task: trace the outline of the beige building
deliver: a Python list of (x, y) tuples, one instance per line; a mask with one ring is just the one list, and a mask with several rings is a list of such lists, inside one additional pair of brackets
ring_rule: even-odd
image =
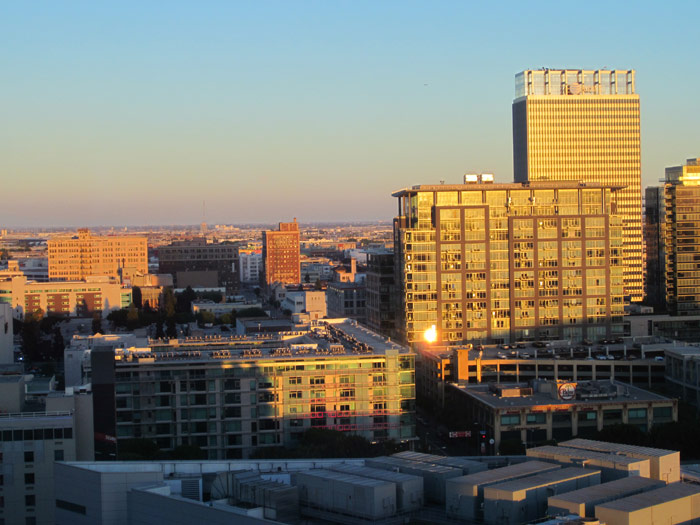
[[(446, 344), (500, 342), (541, 339), (595, 340), (622, 335), (624, 307), (623, 284), (623, 227), (621, 217), (614, 214), (619, 186), (561, 181), (520, 184), (471, 183), (456, 185), (421, 185), (403, 189), (392, 195), (398, 198), (399, 215), (395, 220), (395, 252), (402, 319), (398, 327), (408, 344), (420, 341), (430, 332), (432, 342)], [(334, 314), (329, 296), (329, 316)]]
[(100, 275), (119, 278), (123, 275), (137, 272), (148, 273), (148, 263), (147, 236), (93, 236), (88, 229), (78, 229), (78, 236), (68, 236), (56, 237), (48, 241), (49, 271), (49, 280), (58, 281), (82, 280), (90, 276)]
[(629, 295), (634, 302), (644, 298), (643, 278), (644, 268), (642, 229), (641, 163), (640, 146), (640, 102), (635, 90), (635, 70), (565, 70), (543, 69), (539, 70), (526, 70), (517, 74), (513, 107), (514, 172), (516, 182), (573, 180), (588, 183), (592, 182), (623, 187), (618, 196), (616, 211), (623, 219), (625, 295)]
[(14, 310), (15, 317), (22, 318), (28, 314), (40, 310), (46, 314), (83, 317), (89, 317), (95, 312), (100, 312), (104, 315), (113, 310), (128, 307), (132, 300), (132, 289), (124, 287), (116, 281), (107, 277), (90, 277), (82, 281), (50, 282), (41, 283), (27, 280), (25, 276), (20, 274), (0, 273), (0, 303), (9, 304)]

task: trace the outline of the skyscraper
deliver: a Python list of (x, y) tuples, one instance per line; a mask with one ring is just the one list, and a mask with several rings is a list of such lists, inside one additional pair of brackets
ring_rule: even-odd
[(263, 231), (263, 245), (264, 283), (268, 285), (278, 282), (284, 284), (296, 284), (301, 282), (300, 259), (300, 234), (298, 224), (295, 218), (292, 223), (279, 223), (279, 230)]
[(404, 338), (409, 343), (425, 340), (448, 344), (467, 342), (506, 342), (546, 338), (579, 340), (622, 336), (622, 318), (624, 309), (622, 275), (622, 220), (612, 213), (619, 188), (594, 183), (558, 182), (534, 182), (527, 184), (479, 184), (414, 186), (394, 193), (399, 203), (399, 215), (395, 220), (394, 236), (398, 285), (403, 318), (398, 324)]
[(618, 193), (616, 213), (623, 218), (625, 294), (635, 301), (642, 300), (644, 295), (643, 282), (644, 269), (642, 223), (640, 140), (640, 102), (635, 90), (635, 70), (543, 70), (526, 70), (516, 75), (515, 98), (513, 104), (514, 173), (516, 182), (573, 180), (586, 183), (593, 182), (625, 187)]
[(666, 181), (664, 186), (665, 206), (664, 239), (666, 258), (666, 298), (670, 312), (675, 315), (695, 315), (700, 314), (700, 254), (700, 171), (700, 158), (687, 160), (686, 165), (666, 168)]

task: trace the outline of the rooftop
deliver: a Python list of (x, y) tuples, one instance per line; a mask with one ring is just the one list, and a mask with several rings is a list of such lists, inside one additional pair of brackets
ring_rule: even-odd
[(417, 185), (392, 192), (392, 197), (399, 197), (419, 191), (484, 191), (505, 190), (509, 189), (514, 190), (543, 189), (570, 189), (585, 188), (589, 189), (602, 188), (610, 188), (614, 190), (624, 189), (624, 185), (603, 184), (595, 182), (581, 182), (573, 180), (571, 181), (531, 181), (527, 183), (495, 183), (481, 184), (477, 183), (459, 184), (447, 184)]
[(599, 507), (627, 512), (631, 512), (661, 504), (697, 494), (700, 494), (700, 486), (686, 483), (674, 483), (657, 489), (602, 504), (596, 507)]
[[(451, 385), (480, 402), (495, 409), (528, 407), (532, 408), (557, 406), (568, 407), (572, 405), (581, 406), (589, 405), (596, 406), (608, 402), (627, 402), (673, 401), (668, 398), (621, 382), (605, 380), (606, 381), (583, 381), (566, 383), (576, 385), (577, 394), (575, 398), (568, 400), (560, 399), (549, 391), (527, 388), (531, 385), (523, 383), (500, 383), (501, 389), (518, 390), (524, 393), (532, 392), (531, 395), (524, 395), (509, 397), (499, 397), (498, 393), (490, 384), (468, 385)], [(538, 380), (537, 385), (541, 388), (545, 386), (556, 389), (562, 382), (558, 383), (554, 381)]]

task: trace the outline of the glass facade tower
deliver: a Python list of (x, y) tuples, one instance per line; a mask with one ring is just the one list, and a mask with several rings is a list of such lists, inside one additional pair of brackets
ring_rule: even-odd
[(643, 300), (644, 255), (643, 251), (640, 134), (640, 102), (635, 90), (635, 72), (631, 70), (563, 70), (543, 69), (522, 71), (516, 75), (515, 99), (513, 103), (514, 174), (516, 182), (569, 180), (623, 186), (617, 197), (618, 206), (617, 211), (623, 220), (624, 242), (624, 271), (625, 293), (633, 301)]
[(665, 206), (664, 241), (666, 249), (666, 296), (669, 312), (675, 315), (700, 315), (700, 158), (688, 160), (684, 166), (666, 168), (666, 182), (664, 186)]

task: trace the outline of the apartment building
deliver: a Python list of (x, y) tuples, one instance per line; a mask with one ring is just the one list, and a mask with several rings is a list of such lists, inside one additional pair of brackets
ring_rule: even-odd
[(664, 232), (666, 301), (671, 315), (700, 315), (700, 209), (700, 158), (688, 160), (685, 165), (666, 168), (666, 181), (664, 185), (665, 210)]
[[(309, 330), (217, 339), (191, 339), (167, 342), (153, 341), (145, 348), (97, 348), (70, 362), (82, 367), (84, 376), (93, 386), (95, 413), (95, 432), (116, 438), (117, 444), (132, 438), (152, 438), (163, 451), (187, 444), (200, 447), (212, 459), (248, 458), (259, 447), (293, 446), (301, 433), (311, 428), (325, 428), (358, 434), (372, 441), (392, 439), (400, 442), (414, 439), (415, 369), (414, 353), (348, 320), (316, 321)], [(66, 368), (66, 376), (76, 375)]]
[(298, 222), (294, 219), (293, 223), (279, 223), (279, 230), (263, 231), (263, 244), (262, 253), (263, 261), (264, 283), (269, 286), (274, 283), (289, 284), (297, 284), (301, 282), (300, 259), (300, 235)]
[(617, 211), (616, 197), (619, 187), (592, 183), (558, 182), (534, 182), (526, 184), (470, 183), (458, 185), (419, 185), (397, 191), (399, 216), (395, 220), (395, 248), (401, 317), (399, 329), (407, 343), (422, 341), (427, 333), (439, 344), (502, 342), (542, 339), (596, 340), (622, 335), (624, 309), (622, 220)]
[(132, 300), (132, 289), (123, 286), (115, 280), (107, 277), (88, 277), (82, 281), (48, 282), (38, 282), (28, 281), (24, 275), (10, 274), (0, 272), (0, 303), (9, 304), (14, 311), (14, 316), (20, 319), (39, 310), (47, 315), (58, 315), (80, 317), (89, 317), (98, 312), (105, 316), (112, 310), (129, 307)]
[(135, 272), (148, 273), (148, 259), (147, 236), (127, 236), (123, 235), (93, 236), (89, 229), (78, 229), (78, 236), (61, 236), (52, 238), (48, 242), (48, 272), (50, 281), (72, 281), (83, 280), (91, 276), (108, 276), (116, 279)]

